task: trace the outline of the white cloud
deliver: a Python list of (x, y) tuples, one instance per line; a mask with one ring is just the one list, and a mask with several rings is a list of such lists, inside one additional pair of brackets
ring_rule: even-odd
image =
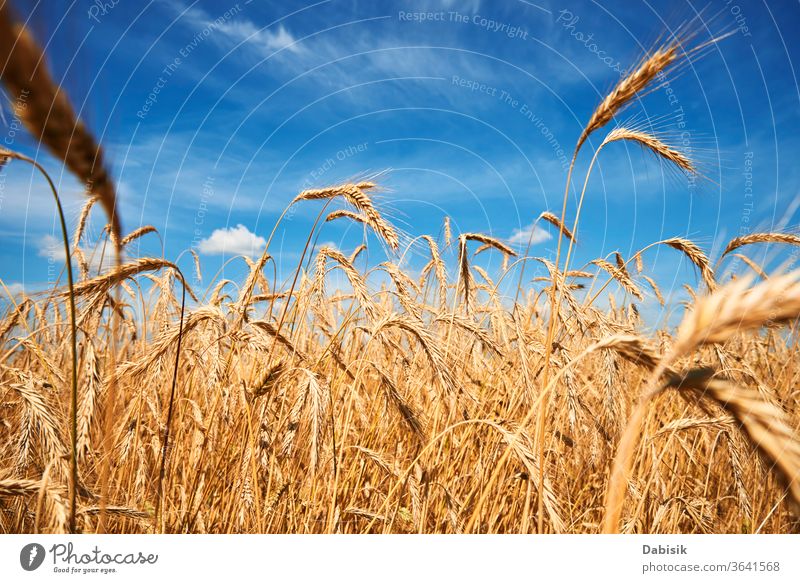
[(529, 226), (522, 229), (514, 229), (511, 235), (508, 239), (508, 242), (513, 245), (526, 246), (530, 240), (532, 244), (537, 244), (551, 239), (552, 237), (549, 232), (534, 222)]
[(237, 12), (227, 19), (223, 16), (215, 17), (201, 8), (193, 6), (187, 7), (181, 2), (175, 2), (172, 9), (180, 15), (184, 22), (194, 28), (210, 29), (213, 39), (217, 40), (221, 37), (234, 44), (246, 43), (251, 46), (265, 52), (272, 52), (282, 49), (286, 49), (293, 52), (300, 52), (303, 48), (296, 43), (296, 39), (281, 23), (275, 31), (258, 26), (244, 15)]
[(221, 24), (216, 28), (231, 41), (237, 44), (245, 42), (268, 53), (284, 49), (297, 53), (301, 52), (302, 48), (300, 44), (296, 43), (296, 39), (281, 23), (276, 31), (258, 28), (253, 22), (246, 19), (236, 19)]
[(54, 260), (55, 261), (64, 262), (66, 257), (63, 242), (59, 239), (50, 234), (46, 234), (37, 242), (38, 250), (38, 256)]
[[(58, 237), (49, 234), (45, 234), (37, 241), (38, 252), (38, 256), (53, 262), (66, 263), (66, 255), (62, 240)], [(113, 266), (115, 261), (113, 253), (102, 253), (102, 246), (98, 247), (90, 247), (82, 246), (80, 249), (86, 262), (88, 267), (91, 272), (99, 273)], [(72, 254), (72, 263), (73, 269), (78, 269), (78, 258), (74, 252)]]
[(287, 49), (294, 52), (298, 52), (301, 50), (301, 46), (297, 44), (294, 36), (281, 25), (280, 25), (277, 31), (273, 33), (269, 31), (262, 31), (259, 36), (267, 48), (273, 50)]
[(199, 244), (199, 249), (201, 253), (209, 255), (220, 254), (254, 256), (261, 253), (266, 244), (266, 239), (251, 232), (243, 224), (239, 224), (235, 227), (214, 230), (209, 238), (201, 240)]
[(15, 296), (24, 292), (24, 284), (16, 282), (14, 283), (7, 283), (5, 287), (7, 288), (11, 296)]

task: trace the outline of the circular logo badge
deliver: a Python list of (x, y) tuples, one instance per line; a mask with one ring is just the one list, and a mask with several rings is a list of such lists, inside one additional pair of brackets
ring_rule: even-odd
[(23, 547), (20, 553), (20, 563), (23, 569), (27, 571), (33, 571), (41, 566), (45, 558), (45, 550), (43, 546), (37, 543), (30, 543)]

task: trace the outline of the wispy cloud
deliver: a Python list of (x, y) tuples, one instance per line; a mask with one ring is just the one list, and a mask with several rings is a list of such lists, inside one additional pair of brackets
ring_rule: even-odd
[(208, 30), (213, 32), (210, 36), (214, 42), (223, 42), (232, 46), (241, 44), (254, 49), (266, 55), (282, 49), (297, 53), (301, 53), (304, 49), (302, 45), (298, 43), (296, 38), (283, 24), (279, 24), (276, 29), (271, 30), (257, 25), (245, 15), (241, 9), (227, 11), (216, 17), (198, 6), (187, 7), (181, 2), (173, 2), (171, 7), (176, 13), (181, 15), (183, 22), (195, 30)]
[(246, 43), (262, 52), (269, 54), (282, 49), (298, 54), (303, 52), (303, 46), (297, 42), (296, 37), (281, 24), (273, 31), (257, 27), (251, 20), (243, 19), (232, 20), (219, 25), (216, 29), (225, 36), (227, 40), (235, 44)]
[(509, 243), (516, 246), (526, 246), (530, 240), (532, 245), (540, 243), (550, 240), (552, 237), (549, 232), (536, 223), (532, 223), (532, 224), (522, 229), (514, 229), (511, 235), (508, 239)]
[(209, 255), (225, 254), (228, 255), (239, 255), (254, 256), (262, 251), (267, 242), (263, 237), (253, 234), (248, 228), (241, 224), (239, 224), (235, 227), (214, 230), (209, 238), (201, 240), (198, 247), (201, 253)]

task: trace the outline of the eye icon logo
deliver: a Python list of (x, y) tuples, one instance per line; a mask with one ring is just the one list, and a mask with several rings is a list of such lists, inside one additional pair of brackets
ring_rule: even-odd
[(45, 559), (45, 550), (43, 546), (37, 543), (30, 543), (23, 547), (20, 553), (20, 563), (23, 569), (27, 571), (33, 571), (39, 568)]

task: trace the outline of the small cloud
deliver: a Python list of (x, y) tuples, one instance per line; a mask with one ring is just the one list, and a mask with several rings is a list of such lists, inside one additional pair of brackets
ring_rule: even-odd
[[(44, 234), (37, 243), (38, 250), (37, 255), (46, 259), (50, 262), (57, 263), (66, 263), (66, 254), (62, 240), (59, 238), (49, 234)], [(82, 261), (86, 261), (86, 264), (90, 270), (99, 273), (106, 270), (113, 265), (115, 260), (113, 254), (109, 253), (103, 253), (97, 249), (92, 249), (85, 247), (79, 247), (82, 254)], [(74, 251), (71, 253), (73, 269), (77, 269), (79, 256)]]
[(5, 286), (12, 297), (20, 294), (24, 292), (25, 290), (24, 284), (16, 282), (14, 283), (9, 283)]
[(552, 237), (550, 233), (536, 223), (532, 223), (531, 225), (522, 229), (514, 229), (514, 230), (508, 240), (510, 244), (518, 246), (526, 246), (530, 240), (532, 244), (537, 244), (551, 239)]
[(262, 237), (258, 236), (251, 232), (243, 224), (239, 224), (235, 227), (214, 230), (209, 238), (204, 239), (200, 242), (198, 247), (201, 253), (209, 255), (221, 254), (254, 256), (261, 253), (266, 244), (266, 240)]
[(38, 256), (53, 260), (54, 261), (64, 262), (66, 258), (63, 242), (52, 235), (46, 233), (38, 242)]

